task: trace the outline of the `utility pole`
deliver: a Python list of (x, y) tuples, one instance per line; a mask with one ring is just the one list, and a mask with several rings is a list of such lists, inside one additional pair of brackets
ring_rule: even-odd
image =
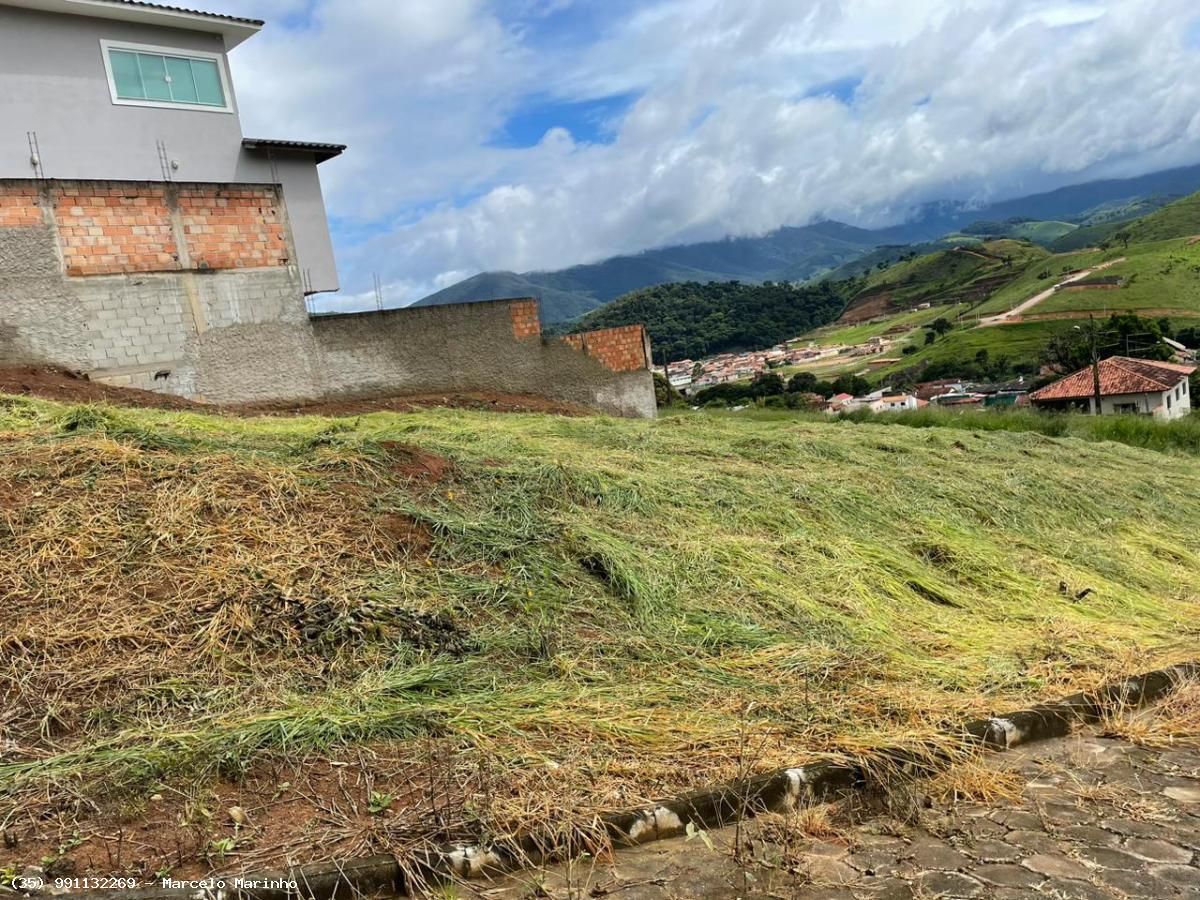
[(670, 381), (669, 368), (669, 358), (665, 347), (663, 346), (660, 357), (662, 361), (663, 373), (666, 388), (666, 396), (668, 404), (672, 403), (676, 392), (672, 386)]
[(1091, 349), (1093, 380), (1094, 402), (1094, 414), (1098, 416), (1101, 412), (1101, 386), (1099, 366), (1098, 335), (1094, 320), (1094, 316), (1089, 314), (1089, 326)]

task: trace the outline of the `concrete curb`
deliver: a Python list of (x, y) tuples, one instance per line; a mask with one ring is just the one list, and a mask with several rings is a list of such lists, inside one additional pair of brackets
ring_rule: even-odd
[[(566, 830), (525, 834), (503, 845), (458, 845), (424, 853), (404, 867), (392, 856), (384, 855), (342, 862), (317, 863), (258, 875), (209, 879), (209, 883), (189, 889), (150, 889), (128, 892), (90, 892), (75, 896), (101, 900), (332, 900), (385, 891), (403, 894), (410, 885), (453, 878), (470, 878), (539, 864), (588, 847), (578, 832)], [(684, 835), (689, 827), (712, 830), (764, 812), (787, 812), (802, 803), (826, 801), (877, 782), (879, 773), (928, 774), (949, 761), (954, 751), (937, 750), (883, 749), (851, 765), (826, 762), (785, 769), (693, 793), (639, 809), (608, 813), (593, 821), (593, 834), (606, 836), (614, 847), (626, 847)], [(1183, 680), (1200, 678), (1200, 660), (1124, 679), (1092, 692), (1000, 716), (968, 722), (950, 734), (961, 750), (980, 749), (1001, 751), (1028, 743), (1068, 735), (1077, 724), (1094, 724), (1112, 710), (1144, 706), (1171, 694)]]

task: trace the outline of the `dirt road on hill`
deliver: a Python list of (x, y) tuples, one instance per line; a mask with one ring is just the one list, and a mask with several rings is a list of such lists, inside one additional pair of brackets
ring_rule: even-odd
[(1052, 295), (1061, 287), (1076, 282), (1119, 263), (1126, 261), (1126, 257), (1119, 258), (1073, 274), (1049, 288), (1029, 298), (1006, 312), (992, 316), (982, 317), (979, 322), (979, 328), (1001, 324), (1010, 324), (1026, 310), (1040, 303)]

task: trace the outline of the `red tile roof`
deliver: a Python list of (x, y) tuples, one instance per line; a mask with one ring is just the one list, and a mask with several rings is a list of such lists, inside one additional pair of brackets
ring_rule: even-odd
[[(1197, 370), (1196, 366), (1122, 357), (1111, 357), (1101, 361), (1098, 366), (1102, 396), (1159, 392), (1170, 390)], [(1031, 394), (1030, 398), (1035, 401), (1086, 399), (1094, 395), (1093, 369), (1089, 366), (1059, 380)]]

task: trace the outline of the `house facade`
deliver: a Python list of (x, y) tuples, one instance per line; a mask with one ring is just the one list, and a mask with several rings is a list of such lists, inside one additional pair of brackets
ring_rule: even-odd
[(3, 138), (0, 142), (0, 179), (20, 179), (279, 186), (289, 222), (296, 266), (306, 294), (338, 290), (338, 280), (317, 166), (342, 152), (343, 146), (244, 137), (227, 53), (262, 29), (262, 21), (117, 0), (0, 0), (0, 105), (3, 109)]
[[(1104, 415), (1128, 414), (1149, 416), (1166, 421), (1182, 418), (1192, 411), (1189, 379), (1198, 366), (1124, 357), (1111, 357), (1099, 362), (1095, 372), (1090, 365), (1028, 395), (1030, 400), (1038, 408), (1052, 410), (1072, 410)], [(1095, 398), (1097, 375), (1100, 388), (1100, 407), (1097, 412)]]

